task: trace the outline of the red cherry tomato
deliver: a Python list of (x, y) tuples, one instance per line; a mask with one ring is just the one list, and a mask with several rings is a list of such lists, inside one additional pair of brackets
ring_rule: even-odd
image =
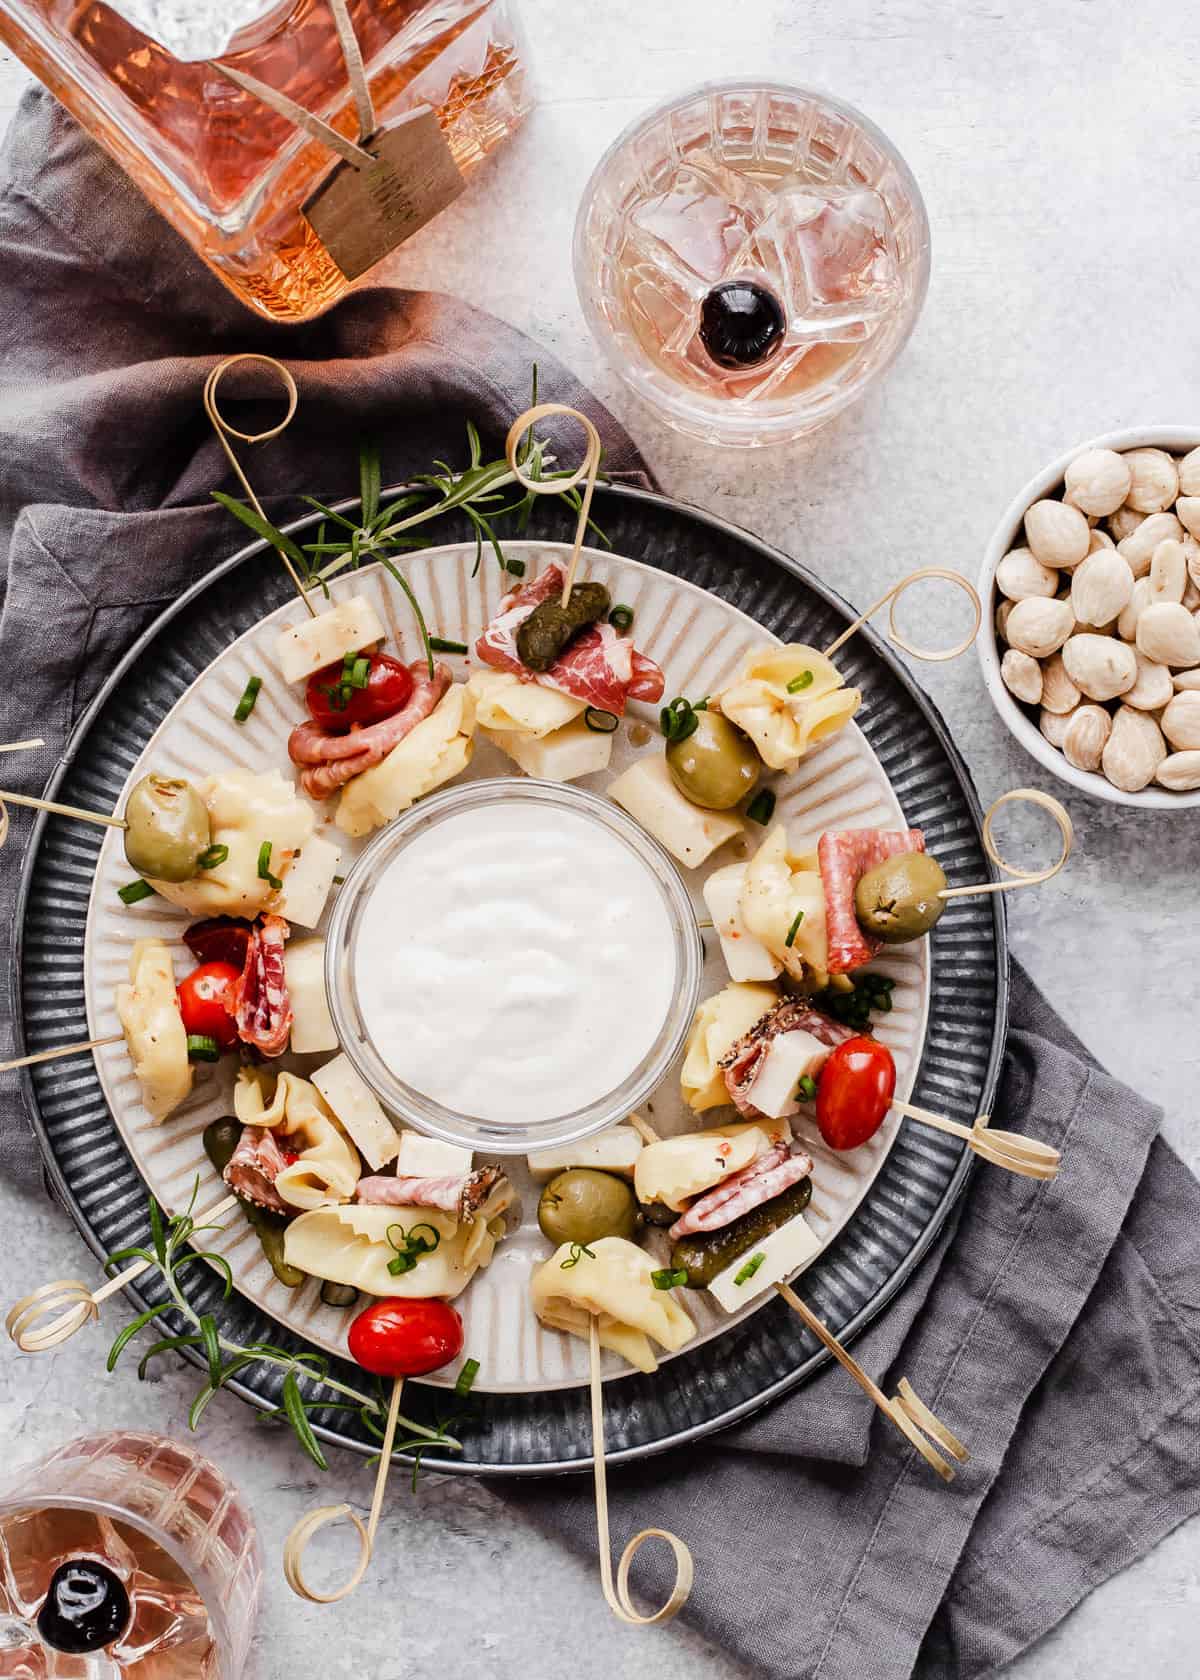
[(306, 691), (306, 704), (312, 718), (327, 732), (339, 734), (347, 733), (352, 725), (367, 725), (391, 716), (407, 705), (414, 687), (414, 679), (407, 665), (383, 652), (361, 656), (370, 659), (366, 687), (347, 691), (342, 688), (345, 667), (340, 663), (326, 666), (309, 678)]
[(358, 1364), (370, 1372), (390, 1379), (425, 1375), (451, 1362), (462, 1352), (464, 1341), (463, 1321), (457, 1311), (443, 1300), (386, 1298), (374, 1302), (355, 1318), (348, 1333), (349, 1351)]
[(185, 1031), (190, 1034), (212, 1037), (221, 1049), (230, 1051), (238, 1042), (237, 1025), (225, 1002), (229, 988), (241, 978), (241, 970), (229, 962), (211, 961), (202, 964), (185, 977), (178, 987), (178, 998)]
[(895, 1063), (888, 1048), (871, 1037), (859, 1036), (843, 1042), (833, 1050), (820, 1072), (816, 1100), (817, 1123), (824, 1141), (835, 1150), (849, 1150), (864, 1144), (882, 1123), (894, 1094), (896, 1079)]
[(182, 937), (199, 964), (215, 962), (231, 964), (241, 971), (244, 967), (253, 929), (250, 922), (223, 916), (203, 920), (189, 927)]

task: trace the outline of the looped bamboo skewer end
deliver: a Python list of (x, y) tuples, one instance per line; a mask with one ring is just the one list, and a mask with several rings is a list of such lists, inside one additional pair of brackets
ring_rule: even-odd
[[(976, 588), (963, 574), (946, 568), (926, 567), (910, 572), (893, 585), (841, 633), (824, 651), (829, 659), (877, 612), (889, 604), (887, 638), (904, 652), (924, 662), (947, 662), (959, 657), (974, 644), (982, 621), (982, 604)], [(896, 609), (900, 598), (907, 589), (917, 582), (933, 579), (945, 580), (953, 584), (967, 596), (973, 611), (973, 624), (970, 633), (958, 644), (947, 650), (932, 650), (916, 647), (903, 637), (896, 620)]]
[[(371, 1561), (374, 1545), (366, 1526), (349, 1505), (343, 1503), (315, 1508), (300, 1518), (288, 1535), (283, 1552), (283, 1572), (288, 1585), (296, 1595), (316, 1604), (326, 1604), (336, 1602), (350, 1595), (362, 1582)], [(358, 1559), (352, 1574), (342, 1586), (330, 1592), (322, 1592), (312, 1587), (304, 1577), (302, 1563), (304, 1551), (320, 1528), (344, 1518), (357, 1530), (359, 1549)]]
[[(526, 410), (513, 423), (506, 438), (505, 451), (510, 470), (520, 485), (531, 494), (561, 494), (574, 488), (585, 480), (571, 557), (564, 579), (561, 604), (566, 607), (574, 583), (598, 474), (602, 450), (601, 440), (595, 424), (578, 409), (560, 403), (543, 403)], [(572, 475), (547, 479), (533, 479), (525, 474), (517, 453), (522, 439), (538, 421), (555, 415), (573, 418), (583, 427), (588, 441), (583, 461)]]
[(5, 1318), (5, 1329), (10, 1338), (22, 1352), (33, 1354), (44, 1352), (64, 1343), (88, 1322), (99, 1317), (98, 1308), (91, 1291), (81, 1279), (63, 1279), (45, 1284), (16, 1302)]
[[(982, 827), (982, 840), (985, 851), (991, 862), (1010, 879), (967, 886), (945, 888), (938, 895), (944, 902), (959, 897), (1011, 891), (1044, 883), (1059, 873), (1070, 857), (1074, 840), (1073, 824), (1069, 813), (1057, 798), (1037, 788), (1017, 788), (1000, 795), (986, 811)], [(1000, 852), (993, 835), (994, 820), (1002, 808), (1011, 803), (1028, 803), (1048, 812), (1059, 828), (1062, 843), (1059, 857), (1050, 866), (1037, 870), (1027, 870), (1006, 860)]]

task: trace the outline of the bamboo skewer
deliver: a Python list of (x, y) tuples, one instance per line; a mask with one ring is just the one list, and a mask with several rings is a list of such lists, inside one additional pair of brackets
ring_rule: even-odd
[[(1019, 788), (1010, 790), (997, 798), (986, 812), (982, 827), (982, 837), (984, 848), (990, 860), (1012, 879), (943, 889), (938, 896), (945, 901), (961, 897), (1010, 891), (1043, 883), (1054, 877), (1064, 866), (1071, 853), (1074, 836), (1072, 820), (1064, 806), (1052, 796), (1036, 788)], [(1048, 812), (1058, 825), (1062, 841), (1061, 854), (1055, 862), (1046, 868), (1030, 871), (1010, 863), (1003, 858), (995, 842), (992, 830), (995, 817), (1002, 807), (1013, 802), (1031, 803)]]
[(124, 1034), (117, 1033), (23, 1056), (0, 1063), (0, 1074), (64, 1057), (76, 1055), (121, 1042)]
[[(361, 1583), (371, 1562), (390, 1469), (404, 1378), (396, 1378), (393, 1385), (368, 1519), (366, 1525), (346, 1503), (315, 1508), (300, 1519), (291, 1530), (284, 1547), (283, 1564), (285, 1578), (294, 1593), (310, 1602), (321, 1604), (337, 1602), (353, 1593)], [(345, 1517), (358, 1532), (359, 1555), (351, 1575), (341, 1586), (329, 1593), (312, 1587), (304, 1577), (302, 1565), (304, 1551), (319, 1529)]]
[[(150, 1262), (139, 1259), (93, 1292), (82, 1280), (66, 1279), (47, 1283), (15, 1303), (6, 1316), (5, 1327), (10, 1339), (25, 1353), (41, 1353), (64, 1343), (90, 1320), (98, 1318), (100, 1304), (148, 1269)], [(195, 1219), (198, 1225), (211, 1222), (237, 1205), (238, 1197), (230, 1195)], [(47, 1323), (43, 1322), (51, 1313), (58, 1314)]]
[(1037, 1139), (1006, 1131), (992, 1131), (989, 1127), (989, 1116), (980, 1116), (971, 1127), (913, 1105), (893, 1099), (891, 1105), (905, 1117), (965, 1141), (970, 1149), (984, 1160), (1023, 1176), (1043, 1181), (1052, 1181), (1060, 1171), (1062, 1157), (1059, 1150)]
[[(577, 409), (559, 403), (543, 403), (528, 409), (514, 421), (507, 435), (505, 450), (510, 469), (521, 486), (532, 494), (561, 494), (587, 480), (582, 495), (572, 552), (564, 580), (561, 603), (565, 609), (574, 584), (599, 469), (602, 447), (599, 433), (591, 420)], [(540, 420), (555, 415), (567, 416), (576, 420), (586, 430), (587, 446), (583, 461), (573, 475), (546, 480), (532, 479), (524, 474), (517, 452), (523, 436)]]
[[(887, 635), (889, 640), (903, 651), (925, 662), (947, 662), (961, 656), (974, 642), (982, 622), (982, 604), (977, 591), (967, 578), (955, 571), (943, 568), (925, 567), (913, 571), (894, 584), (854, 621), (824, 650), (826, 658), (831, 658), (879, 610), (890, 603)], [(914, 583), (928, 579), (942, 579), (953, 583), (966, 594), (972, 605), (974, 621), (970, 634), (959, 644), (948, 650), (926, 650), (915, 647), (903, 637), (896, 622), (896, 608), (901, 595)]]
[[(277, 359), (261, 353), (239, 353), (223, 358), (210, 372), (203, 387), (203, 405), (224, 452), (249, 501), (261, 519), (266, 520), (267, 516), (232, 446), (232, 438), (251, 444), (270, 441), (284, 431), (296, 413), (298, 402), (298, 390), (291, 372)], [(234, 428), (221, 414), (216, 395), (221, 379), (234, 366), (247, 362), (265, 366), (278, 375), (287, 395), (288, 407), (283, 419), (275, 426), (255, 435)], [(318, 615), (308, 592), (291, 559), (281, 547), (276, 551), (309, 615), (314, 618)]]

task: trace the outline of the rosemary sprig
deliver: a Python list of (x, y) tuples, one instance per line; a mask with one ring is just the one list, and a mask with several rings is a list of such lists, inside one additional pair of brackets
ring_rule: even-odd
[[(185, 1333), (161, 1337), (145, 1350), (138, 1365), (138, 1378), (144, 1379), (150, 1363), (164, 1352), (202, 1348), (208, 1367), (207, 1379), (189, 1409), (189, 1427), (194, 1430), (207, 1407), (229, 1380), (256, 1363), (273, 1366), (283, 1372), (281, 1405), (268, 1415), (284, 1417), (310, 1459), (323, 1471), (328, 1465), (310, 1422), (310, 1413), (339, 1409), (356, 1411), (371, 1434), (382, 1440), (388, 1402), (380, 1394), (368, 1395), (330, 1376), (328, 1358), (315, 1352), (294, 1353), (267, 1343), (240, 1344), (222, 1335), (214, 1313), (198, 1314), (182, 1290), (180, 1280), (187, 1267), (201, 1260), (218, 1269), (224, 1280), (222, 1300), (228, 1300), (234, 1287), (230, 1263), (218, 1254), (183, 1251), (194, 1234), (223, 1227), (196, 1223), (193, 1216), (200, 1183), (197, 1175), (186, 1210), (168, 1218), (152, 1196), (149, 1201), (151, 1247), (132, 1246), (109, 1255), (104, 1262), (106, 1270), (138, 1258), (160, 1274), (170, 1302), (142, 1313), (118, 1332), (107, 1357), (107, 1370), (112, 1372), (130, 1342), (167, 1308), (173, 1306), (188, 1327)], [(462, 1445), (442, 1427), (429, 1428), (401, 1415), (400, 1421), (408, 1435), (402, 1444), (423, 1443), (422, 1450), (437, 1445), (456, 1452)], [(341, 1401), (305, 1395), (303, 1383), (345, 1398)]]

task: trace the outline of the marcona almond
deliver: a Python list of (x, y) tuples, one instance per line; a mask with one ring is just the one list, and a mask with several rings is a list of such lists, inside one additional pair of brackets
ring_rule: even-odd
[(1003, 594), (1015, 602), (1030, 596), (1054, 597), (1059, 585), (1059, 572), (1041, 564), (1028, 548), (1018, 548), (1011, 551), (1001, 559), (996, 570), (996, 583)]
[(1140, 578), (1148, 573), (1155, 548), (1164, 540), (1181, 540), (1184, 534), (1183, 528), (1174, 513), (1157, 513), (1146, 517), (1135, 531), (1118, 543), (1118, 550), (1129, 565), (1135, 578)]
[(1072, 633), (1076, 621), (1069, 602), (1045, 599), (1041, 597), (1029, 597), (1015, 603), (1007, 620), (1006, 637), (1011, 645), (1036, 658), (1045, 658), (1058, 650)]
[(1053, 713), (1043, 709), (1039, 716), (1039, 729), (1044, 738), (1057, 749), (1062, 750), (1070, 715)]
[(1174, 693), (1171, 675), (1167, 667), (1150, 660), (1140, 653), (1136, 653), (1137, 677), (1133, 686), (1122, 695), (1123, 702), (1140, 710), (1156, 711), (1168, 704)]
[(1025, 514), (1025, 529), (1027, 545), (1038, 561), (1050, 568), (1072, 568), (1086, 557), (1090, 543), (1090, 528), (1084, 515), (1076, 508), (1056, 500), (1044, 499), (1033, 503)]
[(1185, 584), (1183, 596), (1181, 604), (1190, 612), (1195, 613), (1200, 606), (1200, 589), (1189, 576)]
[(1200, 691), (1200, 667), (1195, 667), (1174, 672), (1172, 679), (1174, 690), (1182, 692)]
[(1184, 456), (1178, 464), (1179, 493), (1184, 496), (1200, 496), (1200, 447), (1197, 447)]
[(1118, 509), (1109, 519), (1109, 527), (1118, 544), (1134, 532), (1144, 521), (1147, 516), (1137, 512), (1126, 505)]
[(1100, 702), (1111, 700), (1131, 689), (1137, 677), (1137, 664), (1134, 650), (1128, 645), (1114, 638), (1085, 633), (1071, 636), (1063, 645), (1062, 654), (1068, 676), (1088, 699)]
[(1136, 640), (1138, 649), (1149, 658), (1172, 667), (1189, 668), (1200, 663), (1200, 629), (1193, 617), (1180, 603), (1152, 602), (1141, 613), (1137, 621)]
[(1190, 534), (1185, 534), (1181, 540), (1189, 575), (1193, 582), (1200, 586), (1200, 542)]
[(1042, 698), (1043, 684), (1042, 668), (1036, 659), (1016, 648), (1010, 648), (1004, 653), (1000, 667), (1002, 679), (1011, 692), (1018, 698), (1030, 704), (1038, 704)]
[(1156, 772), (1156, 780), (1163, 786), (1173, 791), (1189, 791), (1200, 788), (1200, 751), (1190, 750), (1167, 755), (1159, 765)]
[(1200, 750), (1200, 691), (1180, 691), (1167, 704), (1160, 720), (1160, 726), (1165, 737), (1177, 751)]
[(1182, 602), (1187, 575), (1185, 553), (1181, 542), (1167, 538), (1157, 546), (1153, 553), (1149, 575), (1150, 589), (1149, 593), (1150, 601), (1165, 601)]
[(1115, 715), (1109, 736), (1102, 753), (1101, 764), (1104, 773), (1113, 785), (1126, 792), (1138, 792), (1153, 780), (1158, 767), (1168, 755), (1166, 745), (1157, 723), (1150, 714), (1122, 705)]
[(1079, 770), (1095, 772), (1100, 769), (1103, 751), (1111, 732), (1112, 720), (1109, 713), (1100, 705), (1088, 704), (1079, 707), (1069, 718), (1063, 736), (1062, 749), (1069, 763)]
[[(1117, 551), (1102, 550), (1086, 557), (1072, 573), (1071, 603), (1077, 622), (1091, 626), (1106, 625), (1115, 620), (1129, 603), (1134, 585), (1133, 575), (1127, 563)], [(1182, 549), (1179, 549), (1179, 565), (1183, 565)]]
[(1150, 602), (1150, 581), (1148, 575), (1136, 581), (1128, 604), (1121, 614), (1118, 623), (1118, 634), (1127, 642), (1135, 641), (1137, 621), (1141, 613)]
[(1015, 603), (1007, 599), (1002, 599), (997, 606), (995, 614), (995, 626), (998, 637), (1006, 639), (1007, 620)]
[(1108, 449), (1092, 449), (1084, 452), (1067, 467), (1065, 477), (1066, 501), (1088, 515), (1105, 516), (1115, 512), (1126, 500), (1132, 487), (1132, 472), (1128, 461), (1115, 451)]
[(1092, 529), (1089, 544), (1089, 554), (1102, 549), (1114, 549), (1116, 545), (1113, 539), (1108, 532), (1097, 526)]
[(1200, 535), (1200, 496), (1180, 496), (1175, 505), (1175, 513), (1187, 531), (1194, 536)]
[(1041, 676), (1041, 703), (1047, 711), (1064, 714), (1071, 712), (1078, 706), (1082, 697), (1080, 691), (1067, 673), (1061, 651), (1051, 656), (1039, 669)]
[(1152, 448), (1141, 448), (1125, 452), (1124, 458), (1132, 476), (1131, 487), (1125, 501), (1134, 510), (1149, 513), (1159, 512), (1169, 507), (1179, 493), (1178, 473), (1174, 459), (1163, 450)]

